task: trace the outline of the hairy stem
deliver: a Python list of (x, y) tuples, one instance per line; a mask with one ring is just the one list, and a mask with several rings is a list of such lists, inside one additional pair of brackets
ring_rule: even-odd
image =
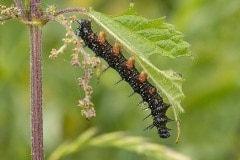
[(26, 20), (27, 19), (25, 10), (24, 10), (21, 2), (19, 1), (21, 0), (14, 0), (15, 3), (19, 10), (20, 8), (21, 12), (21, 17)]
[[(31, 66), (30, 68), (31, 76), (30, 74), (31, 80), (31, 121), (32, 139), (31, 137), (32, 143), (32, 160), (42, 160), (44, 159), (43, 138), (43, 129), (42, 108), (42, 31), (40, 27), (38, 26), (31, 26), (30, 28), (30, 32), (31, 54), (30, 62)], [(39, 4), (40, 0), (31, 0), (30, 10), (31, 16), (31, 20), (36, 17), (39, 18), (40, 16), (37, 6)]]
[(87, 9), (85, 8), (65, 8), (67, 9), (60, 10), (56, 12), (54, 16), (57, 16), (62, 14), (71, 13), (79, 13), (77, 12), (83, 13), (83, 14), (87, 12)]
[(40, 28), (36, 26), (34, 26), (30, 28), (31, 39), (31, 118), (32, 138), (32, 159), (35, 160), (42, 160), (43, 158), (43, 129), (42, 108), (42, 59), (42, 45), (41, 47), (42, 39), (42, 32)]

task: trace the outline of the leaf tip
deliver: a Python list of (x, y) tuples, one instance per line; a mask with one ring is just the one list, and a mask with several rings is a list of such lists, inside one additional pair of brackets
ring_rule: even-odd
[(131, 2), (130, 4), (130, 8), (134, 8), (134, 2)]

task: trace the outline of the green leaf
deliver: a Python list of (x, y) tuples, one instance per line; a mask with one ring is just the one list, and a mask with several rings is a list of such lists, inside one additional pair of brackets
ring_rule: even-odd
[(151, 159), (182, 160), (189, 160), (190, 158), (178, 152), (177, 152), (166, 146), (157, 144), (150, 142), (145, 138), (141, 137), (135, 137), (127, 135), (123, 132), (116, 132), (108, 133), (96, 136), (97, 130), (94, 128), (90, 128), (79, 136), (78, 138), (69, 142), (66, 142), (59, 146), (51, 155), (48, 159), (49, 160), (58, 160), (78, 152), (84, 150), (82, 149), (87, 149), (87, 147), (92, 147), (105, 148), (114, 147), (128, 151), (134, 152), (140, 155), (142, 155), (150, 158)]
[[(175, 58), (181, 56), (190, 56), (189, 47), (190, 46), (187, 42), (183, 41), (183, 34), (175, 29), (173, 25), (165, 23), (163, 18), (153, 20), (149, 20), (137, 14), (134, 9), (132, 3), (129, 9), (120, 15), (115, 17), (106, 15), (95, 11), (91, 8), (88, 14), (90, 17), (110, 34), (132, 55), (136, 58), (140, 65), (148, 74), (151, 79), (156, 85), (163, 95), (173, 107), (174, 114), (175, 116), (175, 120), (179, 122), (178, 115), (178, 113), (184, 111), (180, 104), (183, 98), (184, 100), (184, 95), (182, 91), (182, 82), (183, 80), (181, 76), (173, 71), (162, 71), (156, 68), (148, 59), (150, 55), (157, 54), (171, 58)], [(179, 123), (178, 123), (178, 130), (179, 128)]]
[(138, 54), (143, 57), (147, 58), (153, 54), (159, 54), (173, 58), (180, 56), (190, 56), (189, 48), (189, 44), (182, 40), (183, 34), (178, 31), (176, 31), (174, 26), (170, 24), (164, 23), (164, 18), (153, 20), (149, 20), (142, 17), (137, 14), (132, 5), (127, 11), (123, 13), (119, 16), (114, 17), (110, 16), (97, 12), (92, 9), (89, 12), (89, 16), (109, 33), (118, 41), (129, 51), (134, 55)]
[(80, 136), (73, 141), (71, 142), (65, 142), (58, 147), (49, 157), (48, 160), (58, 160), (65, 156), (70, 155), (78, 151), (87, 146), (92, 137), (96, 135), (97, 131), (97, 129), (95, 128), (91, 128), (89, 129), (83, 133), (79, 135)]
[(89, 144), (90, 146), (103, 147), (115, 147), (129, 151), (134, 152), (139, 154), (150, 158), (150, 159), (154, 159), (177, 160), (189, 160), (190, 158), (178, 152), (177, 152), (166, 146), (150, 142), (145, 138), (141, 137), (131, 136), (127, 135), (122, 132), (112, 132), (114, 133), (109, 133), (97, 136), (92, 139), (91, 140)]

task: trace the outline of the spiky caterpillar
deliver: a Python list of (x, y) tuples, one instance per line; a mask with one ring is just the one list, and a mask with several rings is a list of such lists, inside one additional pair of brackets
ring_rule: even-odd
[(106, 39), (106, 33), (100, 32), (98, 36), (92, 31), (91, 26), (91, 22), (88, 20), (82, 20), (78, 21), (79, 25), (78, 31), (78, 36), (80, 36), (86, 45), (98, 56), (102, 58), (107, 62), (110, 67), (114, 69), (118, 72), (122, 79), (129, 83), (133, 90), (141, 96), (144, 102), (148, 103), (148, 106), (151, 110), (151, 114), (153, 118), (153, 122), (148, 128), (153, 128), (154, 126), (157, 128), (159, 136), (162, 138), (168, 138), (170, 135), (169, 130), (171, 130), (166, 127), (166, 123), (171, 120), (166, 116), (166, 112), (170, 105), (163, 102), (163, 100), (159, 93), (158, 93), (156, 88), (147, 81), (147, 73), (143, 72), (139, 73), (137, 69), (136, 69), (134, 65), (135, 61), (133, 57), (130, 57), (128, 60), (122, 55), (120, 45), (116, 43), (114, 46), (111, 46)]

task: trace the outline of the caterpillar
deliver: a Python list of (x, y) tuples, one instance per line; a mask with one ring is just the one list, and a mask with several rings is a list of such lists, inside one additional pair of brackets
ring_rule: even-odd
[(146, 102), (151, 111), (151, 113), (146, 117), (152, 116), (153, 120), (153, 123), (145, 129), (150, 129), (156, 127), (158, 131), (159, 136), (162, 138), (168, 138), (170, 135), (169, 130), (166, 126), (167, 121), (168, 122), (172, 120), (166, 116), (166, 112), (170, 105), (163, 102), (162, 98), (155, 87), (147, 81), (148, 74), (144, 71), (140, 72), (134, 67), (135, 61), (134, 56), (127, 59), (123, 56), (120, 45), (116, 42), (113, 47), (106, 39), (106, 35), (104, 32), (100, 32), (98, 36), (92, 31), (91, 26), (91, 21), (83, 19), (78, 21), (79, 25), (78, 30), (78, 36), (84, 41), (85, 45), (89, 47), (96, 55), (104, 59), (108, 64), (112, 68), (118, 72), (122, 79), (120, 80), (125, 80), (131, 87), (133, 89), (134, 93), (138, 93), (142, 98), (142, 102)]

